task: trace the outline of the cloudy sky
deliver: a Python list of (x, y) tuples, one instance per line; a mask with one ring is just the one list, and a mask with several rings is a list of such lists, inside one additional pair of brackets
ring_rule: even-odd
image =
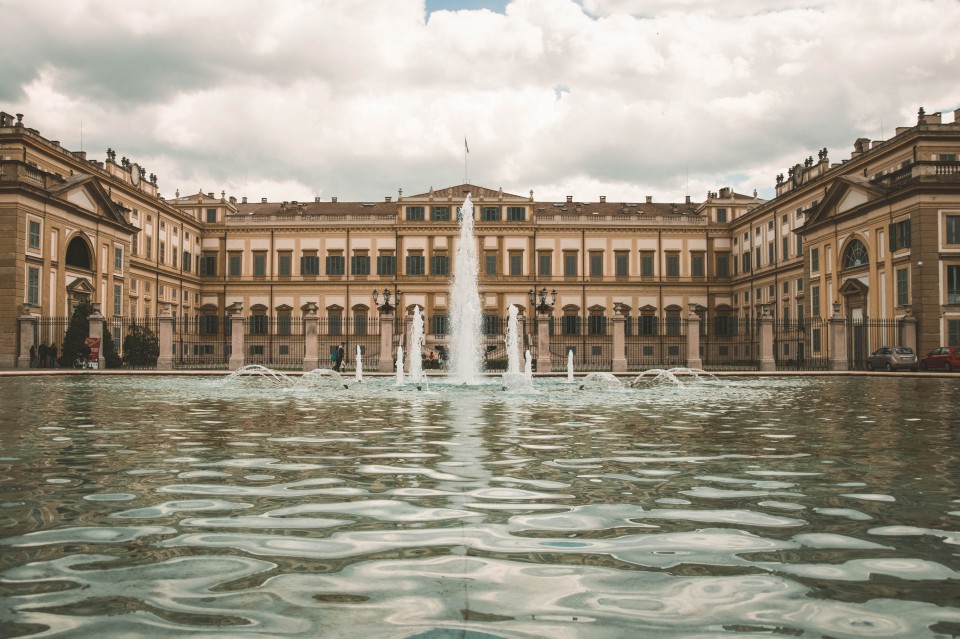
[(960, 3), (955, 0), (561, 0), (163, 0), (30, 0), (0, 0), (4, 31), (0, 46), (0, 110), (25, 114), (25, 123), (74, 151), (82, 149), (101, 161), (108, 146), (157, 174), (163, 196), (209, 190), (253, 198), (371, 200), (460, 184), (465, 178), (464, 138), (470, 149), (466, 172), (471, 183), (543, 199), (637, 200), (649, 194), (659, 201), (699, 200), (724, 185), (770, 197), (776, 174), (826, 146), (833, 162), (848, 157), (855, 138), (887, 139), (897, 126), (914, 124), (920, 105), (950, 121), (960, 102)]

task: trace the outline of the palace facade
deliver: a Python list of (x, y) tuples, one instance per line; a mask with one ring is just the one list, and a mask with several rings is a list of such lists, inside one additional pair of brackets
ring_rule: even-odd
[[(22, 116), (0, 113), (0, 367), (24, 366), (28, 342), (58, 337), (24, 332), (24, 318), (65, 317), (81, 297), (96, 301), (107, 318), (154, 318), (167, 310), (178, 325), (214, 335), (225, 330), (227, 310), (233, 306), (249, 318), (298, 318), (314, 308), (329, 326), (364, 327), (375, 322), (384, 290), (406, 310), (419, 305), (427, 319), (428, 346), (443, 345), (447, 331), (448, 292), (459, 235), (457, 217), (468, 194), (473, 204), (485, 331), (499, 334), (511, 304), (532, 317), (530, 290), (557, 291), (548, 313), (571, 332), (602, 331), (609, 317), (624, 316), (628, 335), (660, 330), (695, 312), (705, 336), (766, 312), (785, 324), (837, 315), (852, 319), (917, 320), (919, 351), (960, 343), (960, 108), (949, 121), (921, 110), (916, 121), (885, 141), (856, 140), (848, 157), (833, 161), (824, 148), (776, 178), (776, 195), (771, 201), (721, 188), (703, 200), (608, 202), (603, 195), (588, 201), (571, 195), (556, 203), (468, 184), (362, 202), (238, 200), (222, 192), (161, 197), (155, 176), (109, 149), (103, 162), (69, 150), (24, 124)], [(805, 347), (812, 356), (822, 345), (812, 335)]]

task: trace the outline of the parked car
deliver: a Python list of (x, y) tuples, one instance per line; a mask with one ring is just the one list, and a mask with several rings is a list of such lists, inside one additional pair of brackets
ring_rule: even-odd
[(901, 346), (882, 346), (866, 359), (866, 368), (869, 370), (882, 369), (889, 371), (904, 369), (917, 371), (919, 367), (918, 359), (912, 348)]
[(954, 347), (942, 347), (931, 351), (924, 357), (920, 359), (920, 369), (925, 370), (942, 369), (947, 371), (960, 370), (960, 347), (952, 346)]

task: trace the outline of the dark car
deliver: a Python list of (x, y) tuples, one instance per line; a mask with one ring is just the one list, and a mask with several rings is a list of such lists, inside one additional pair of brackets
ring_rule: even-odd
[(919, 366), (918, 359), (912, 348), (901, 346), (883, 346), (877, 350), (867, 358), (866, 367), (869, 370), (882, 369), (889, 371), (904, 369), (917, 371)]
[(960, 347), (952, 346), (954, 347), (942, 347), (931, 351), (919, 361), (921, 370), (929, 370), (942, 369), (946, 371), (960, 370)]

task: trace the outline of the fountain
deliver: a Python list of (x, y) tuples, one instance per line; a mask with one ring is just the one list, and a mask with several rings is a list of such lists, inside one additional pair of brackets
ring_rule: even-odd
[(355, 380), (358, 384), (362, 382), (362, 353), (361, 346), (358, 344), (356, 347), (356, 354), (355, 359), (356, 363), (355, 368)]
[(412, 383), (420, 384), (423, 380), (424, 375), (422, 365), (422, 350), (424, 339), (424, 322), (419, 306), (414, 306), (414, 312), (407, 344), (408, 344), (409, 362), (409, 378)]
[(525, 363), (524, 374), (528, 381), (532, 381), (532, 356), (528, 348), (525, 352)]
[(574, 356), (573, 349), (568, 350), (567, 365), (567, 383), (574, 383), (574, 362), (573, 364)]
[(464, 384), (476, 384), (480, 380), (482, 369), (481, 323), (482, 318), (478, 279), (478, 263), (476, 242), (473, 230), (474, 225), (472, 200), (468, 194), (458, 215), (460, 223), (460, 230), (455, 259), (455, 270), (451, 285), (450, 300), (450, 314), (451, 336), (449, 347), (448, 371), (452, 382)]
[(641, 387), (647, 385), (667, 384), (680, 385), (684, 384), (681, 378), (692, 378), (692, 381), (698, 382), (707, 380), (710, 381), (717, 381), (716, 376), (701, 369), (682, 367), (676, 367), (668, 369), (653, 368), (643, 372), (627, 384), (631, 387)]
[(404, 382), (404, 353), (402, 345), (397, 347), (396, 369), (396, 386), (403, 386)]

